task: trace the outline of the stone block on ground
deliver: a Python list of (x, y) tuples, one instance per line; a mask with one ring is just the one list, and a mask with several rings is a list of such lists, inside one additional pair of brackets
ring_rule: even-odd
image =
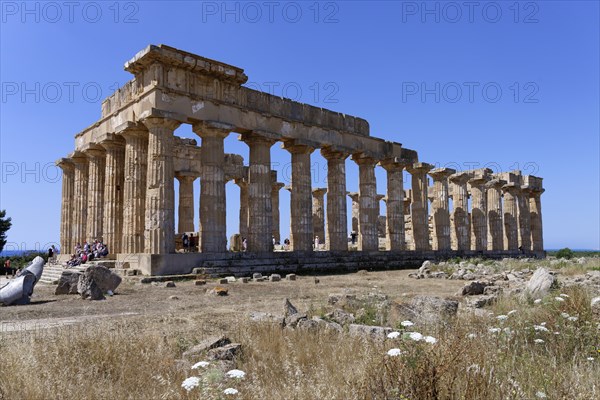
[(260, 273), (253, 273), (253, 274), (252, 278), (256, 280), (257, 279), (262, 278), (262, 274)]
[(228, 284), (229, 282), (230, 281), (226, 278), (221, 278), (223, 279), (219, 279), (218, 282), (220, 284)]
[(291, 281), (296, 281), (297, 276), (295, 275), (297, 274), (288, 274), (285, 276), (286, 280)]
[(215, 287), (207, 290), (206, 293), (207, 295), (222, 296), (227, 296), (228, 294), (228, 289), (227, 289), (223, 287), (217, 286)]
[(489, 284), (486, 282), (477, 281), (473, 281), (464, 286), (461, 290), (461, 295), (464, 296), (482, 295), (483, 294), (485, 289)]
[(355, 316), (351, 313), (346, 312), (340, 309), (336, 309), (326, 315), (329, 319), (338, 323), (342, 325), (346, 325), (353, 324), (355, 321)]
[(198, 286), (206, 285), (206, 280), (202, 279), (198, 279), (195, 281), (195, 285)]
[(281, 275), (277, 274), (272, 274), (271, 276), (270, 274), (269, 281), (272, 282), (276, 282), (281, 281)]
[(350, 336), (359, 337), (375, 340), (385, 340), (386, 336), (391, 332), (392, 332), (392, 328), (379, 326), (374, 326), (355, 324), (350, 324), (348, 328), (348, 332)]
[(230, 361), (234, 359), (236, 355), (238, 355), (241, 349), (241, 344), (237, 343), (231, 343), (226, 345), (210, 349), (207, 353), (207, 358), (210, 360), (226, 360)]
[(174, 281), (166, 281), (165, 283), (165, 287), (169, 288), (173, 288), (177, 286), (176, 285)]
[(231, 344), (231, 340), (224, 336), (212, 336), (205, 339), (200, 342), (184, 352), (183, 357), (187, 359), (191, 357), (198, 356), (209, 350), (224, 346)]
[(528, 282), (526, 286), (526, 292), (535, 297), (542, 297), (546, 294), (552, 289), (557, 288), (558, 282), (555, 275), (553, 274), (545, 268), (542, 267), (537, 269), (532, 276)]
[(76, 271), (66, 270), (62, 272), (62, 273), (59, 279), (58, 284), (55, 290), (55, 295), (72, 294), (78, 294), (77, 288), (78, 286), (78, 282), (83, 273)]

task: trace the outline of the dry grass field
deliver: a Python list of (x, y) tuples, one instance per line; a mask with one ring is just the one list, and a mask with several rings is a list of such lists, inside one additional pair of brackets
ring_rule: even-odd
[[(525, 297), (503, 296), (493, 306), (473, 312), (460, 308), (455, 318), (403, 327), (389, 305), (405, 303), (416, 295), (433, 295), (463, 301), (456, 293), (466, 282), (453, 280), (408, 278), (409, 271), (382, 271), (320, 277), (317, 285), (312, 277), (299, 277), (297, 281), (230, 283), (227, 297), (206, 296), (205, 290), (216, 285), (195, 286), (193, 281), (177, 282), (175, 289), (124, 280), (116, 295), (99, 302), (82, 301), (78, 296), (54, 296), (52, 286), (38, 286), (30, 306), (0, 307), (0, 399), (258, 399), (592, 399), (600, 397), (600, 322), (591, 310), (590, 299), (598, 294), (581, 287), (563, 288), (537, 302)], [(309, 316), (323, 316), (335, 307), (328, 303), (329, 293), (388, 296), (384, 307), (370, 308), (369, 304), (356, 304), (346, 310), (363, 316), (361, 322), (381, 323), (396, 330), (398, 337), (378, 341), (322, 329), (282, 329), (278, 323), (251, 321), (247, 314), (257, 311), (281, 316), (285, 297)], [(192, 370), (192, 364), (205, 358), (182, 361), (182, 353), (203, 339), (220, 333), (243, 345), (240, 355), (226, 368), (216, 360)], [(234, 368), (245, 372), (244, 378), (227, 377), (226, 371)], [(569, 277), (586, 271), (586, 265), (579, 271), (569, 271)], [(415, 332), (432, 337), (425, 342)], [(189, 390), (181, 386), (186, 380)]]

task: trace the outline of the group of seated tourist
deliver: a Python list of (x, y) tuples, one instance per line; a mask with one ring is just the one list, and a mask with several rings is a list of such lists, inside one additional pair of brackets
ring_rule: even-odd
[(92, 260), (106, 257), (109, 253), (108, 248), (101, 240), (96, 239), (91, 245), (86, 241), (84, 242), (83, 246), (78, 242), (75, 247), (75, 252), (67, 263), (68, 266), (76, 266), (87, 262)]

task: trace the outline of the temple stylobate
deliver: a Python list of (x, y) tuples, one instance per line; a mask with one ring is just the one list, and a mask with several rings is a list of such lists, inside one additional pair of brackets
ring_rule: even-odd
[[(76, 244), (102, 238), (120, 267), (137, 269), (146, 274), (190, 273), (194, 268), (219, 265), (237, 268), (251, 258), (278, 271), (281, 264), (303, 268), (353, 269), (367, 259), (381, 267), (412, 265), (428, 258), (480, 255), (492, 257), (543, 256), (541, 201), (542, 179), (516, 172), (494, 174), (486, 169), (459, 172), (420, 162), (416, 151), (405, 148), (400, 144), (370, 136), (367, 120), (288, 100), (242, 86), (248, 79), (242, 69), (167, 46), (149, 46), (124, 65), (135, 77), (103, 102), (101, 119), (75, 136), (75, 150), (56, 162), (63, 170), (61, 225), (61, 248), (66, 256)], [(277, 181), (277, 171), (270, 170), (272, 151), (287, 151), (291, 157), (290, 247), (274, 253), (273, 240), (280, 242), (279, 190), (285, 185)], [(234, 235), (227, 248), (225, 184), (232, 180), (240, 187), (239, 235)], [(194, 180), (200, 179), (198, 252), (178, 253), (177, 239), (184, 232), (194, 232)], [(311, 154), (318, 150), (327, 161), (327, 188), (311, 188)], [(224, 139), (234, 132), (249, 148), (249, 161), (225, 151)], [(359, 166), (358, 193), (346, 192), (346, 162), (349, 158)], [(381, 167), (387, 172), (387, 194), (378, 195), (375, 169)], [(189, 124), (200, 141), (176, 137), (173, 132), (183, 124)], [(404, 172), (411, 174), (410, 190), (404, 190)], [(380, 200), (386, 201), (386, 216), (380, 216)], [(346, 195), (352, 197), (352, 210), (347, 209)], [(175, 222), (175, 195), (179, 203)], [(175, 194), (175, 178), (180, 189)]]

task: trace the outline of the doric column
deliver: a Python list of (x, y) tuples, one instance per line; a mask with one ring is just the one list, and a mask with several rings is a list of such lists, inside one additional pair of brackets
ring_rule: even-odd
[(326, 221), (327, 231), (325, 239), (326, 247), (329, 251), (348, 251), (347, 213), (346, 194), (346, 178), (345, 161), (349, 154), (327, 148), (321, 150), (322, 155), (327, 161), (327, 216)]
[(194, 174), (183, 172), (175, 172), (175, 177), (179, 183), (179, 194), (178, 217), (178, 225), (177, 233), (191, 232), (195, 232), (194, 225), (194, 190), (193, 185), (196, 178)]
[(390, 159), (380, 162), (381, 166), (387, 171), (386, 228), (386, 249), (392, 251), (405, 250), (405, 232), (404, 209), (403, 169), (406, 165), (397, 159)]
[(530, 211), (531, 227), (532, 247), (533, 251), (544, 251), (543, 239), (542, 218), (541, 195), (545, 190), (542, 188), (537, 188), (532, 190), (530, 196)]
[(75, 245), (72, 241), (73, 239), (73, 228), (74, 222), (73, 218), (74, 204), (74, 197), (75, 171), (73, 162), (67, 158), (61, 158), (55, 164), (62, 169), (62, 186), (61, 209), (60, 242), (60, 250), (62, 254), (68, 254), (72, 253)]
[(515, 183), (508, 183), (502, 187), (504, 195), (503, 207), (504, 219), (504, 250), (518, 250), (518, 222), (517, 199), (518, 194), (520, 191), (520, 186)]
[(502, 188), (507, 182), (496, 178), (490, 181), (485, 185), (487, 192), (487, 208), (488, 230), (488, 240), (487, 249), (493, 251), (504, 250), (504, 231), (502, 211)]
[(430, 171), (429, 174), (433, 180), (433, 195), (432, 208), (433, 230), (433, 250), (451, 250), (449, 199), (448, 177), (457, 172), (453, 169), (447, 168), (437, 168)]
[(429, 236), (428, 213), (428, 198), (427, 194), (428, 186), (428, 181), (427, 174), (433, 167), (432, 165), (420, 162), (406, 167), (407, 171), (411, 174), (412, 192), (412, 202), (411, 209), (413, 238), (415, 246), (415, 250), (430, 250)]
[(167, 254), (175, 252), (175, 245), (174, 232), (175, 228), (174, 219), (174, 169), (173, 160), (174, 130), (180, 125), (179, 121), (161, 117), (153, 116), (145, 118), (142, 122), (148, 130), (149, 135), (148, 146), (148, 160), (146, 194), (144, 245), (144, 252), (150, 254)]
[(202, 167), (201, 171), (200, 210), (200, 247), (202, 252), (225, 252), (227, 243), (226, 230), (226, 207), (224, 161), (225, 163), (224, 140), (234, 127), (223, 123), (211, 121), (203, 121), (193, 124), (193, 131), (202, 138), (201, 151)]
[(359, 235), (360, 235), (359, 222), (360, 211), (359, 192), (350, 192), (346, 195), (352, 200), (352, 222), (351, 220), (352, 231)]
[(378, 220), (376, 199), (377, 193), (375, 171), (375, 167), (378, 161), (373, 158), (362, 156), (353, 155), (352, 158), (359, 166), (359, 208), (359, 250), (366, 251), (377, 251), (379, 246), (377, 226)]
[(102, 227), (103, 223), (104, 196), (105, 182), (105, 162), (106, 154), (103, 148), (98, 146), (87, 150), (84, 152), (88, 158), (89, 165), (88, 178), (88, 204), (86, 228), (87, 228), (87, 239), (90, 243), (97, 239), (103, 239), (103, 231)]
[(313, 227), (312, 206), (311, 183), (311, 169), (310, 156), (315, 148), (302, 144), (296, 144), (293, 142), (286, 142), (281, 146), (291, 153), (292, 174), (291, 185), (291, 208), (290, 212), (291, 220), (291, 227), (290, 238), (293, 251), (312, 251), (313, 247)]
[[(74, 203), (73, 214), (72, 245), (75, 246), (78, 242), (82, 245), (86, 239), (87, 229), (86, 231), (88, 202), (87, 203), (88, 191), (88, 160), (86, 156), (79, 152), (75, 152), (71, 159), (74, 164)], [(73, 251), (74, 249), (69, 250)]]
[(123, 204), (124, 182), (125, 156), (125, 141), (119, 137), (113, 140), (105, 141), (101, 143), (106, 152), (105, 171), (104, 209), (103, 224), (103, 233), (104, 243), (107, 245), (109, 253), (113, 254), (122, 253), (122, 248), (121, 243), (123, 232)]
[(522, 185), (521, 190), (518, 194), (518, 219), (519, 247), (524, 251), (531, 251), (532, 248), (531, 243), (531, 223), (529, 206), (530, 204), (529, 197), (530, 199), (530, 189), (528, 185)]
[(249, 187), (247, 179), (236, 179), (235, 182), (240, 188), (240, 201), (239, 224), (239, 232), (242, 239), (248, 238), (248, 232), (249, 210), (249, 196), (248, 189)]
[(452, 187), (452, 192), (453, 208), (451, 216), (451, 243), (455, 245), (454, 250), (465, 251), (470, 249), (470, 221), (468, 207), (468, 200), (467, 181), (471, 178), (467, 172), (454, 174), (449, 177)]
[(121, 253), (144, 253), (145, 210), (146, 204), (146, 187), (148, 163), (148, 132), (144, 125), (140, 125), (129, 124), (120, 133), (126, 140), (125, 149), (124, 185), (123, 202), (123, 222), (121, 248)]
[(320, 243), (325, 243), (325, 205), (324, 196), (327, 191), (327, 188), (317, 188), (312, 190), (312, 207), (313, 229), (313, 237), (319, 237)]
[(489, 176), (485, 173), (481, 173), (477, 172), (468, 182), (471, 190), (471, 202), (472, 206), (471, 215), (472, 232), (471, 239), (471, 249), (473, 250), (480, 251), (487, 250), (487, 198), (485, 186), (489, 179)]
[(253, 252), (266, 252), (272, 250), (272, 215), (271, 192), (271, 165), (270, 148), (276, 141), (268, 136), (253, 132), (242, 135), (242, 139), (249, 147), (249, 196), (248, 194), (249, 208), (248, 239), (248, 251)]
[(271, 187), (271, 192), (272, 214), (272, 234), (276, 241), (277, 242), (281, 242), (280, 231), (280, 221), (279, 198), (279, 190), (285, 186), (285, 184), (280, 182), (272, 182)]

